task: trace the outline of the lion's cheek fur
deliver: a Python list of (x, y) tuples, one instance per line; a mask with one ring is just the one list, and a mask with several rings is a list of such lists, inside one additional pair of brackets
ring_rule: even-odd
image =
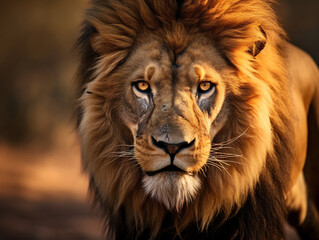
[[(252, 101), (250, 106), (246, 103), (243, 109), (243, 105), (235, 107), (237, 111), (232, 111), (232, 118), (236, 119), (236, 123), (241, 126), (234, 127), (238, 132), (233, 134), (237, 136), (245, 132), (245, 134), (236, 141), (233, 146), (241, 150), (240, 154), (245, 157), (239, 157), (235, 160), (237, 163), (232, 164), (232, 166), (227, 167), (227, 171), (222, 172), (215, 168), (210, 168), (205, 179), (205, 189), (202, 193), (201, 197), (198, 201), (200, 208), (201, 223), (203, 228), (207, 227), (216, 214), (222, 209), (226, 216), (230, 214), (234, 209), (239, 209), (245, 202), (249, 193), (254, 191), (256, 185), (265, 166), (265, 160), (267, 156), (273, 154), (273, 149), (272, 145), (273, 139), (269, 114), (269, 109), (272, 105), (271, 101), (262, 101), (257, 98)], [(225, 130), (229, 133), (230, 129), (225, 128), (220, 130), (219, 135)], [(254, 109), (264, 109), (255, 113)], [(239, 99), (236, 103), (240, 105)], [(207, 202), (213, 203), (207, 205)], [(245, 112), (244, 115), (241, 111)]]

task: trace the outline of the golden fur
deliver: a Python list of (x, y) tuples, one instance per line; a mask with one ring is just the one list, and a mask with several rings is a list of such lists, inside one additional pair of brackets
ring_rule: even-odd
[[(314, 96), (318, 96), (318, 70), (312, 62), (308, 83), (304, 83), (304, 76), (296, 77), (295, 63), (288, 60), (297, 50), (286, 42), (284, 32), (279, 26), (270, 5), (272, 1), (252, 0), (241, 1), (229, 0), (184, 1), (181, 5), (173, 0), (160, 1), (154, 0), (95, 0), (88, 11), (86, 25), (81, 42), (82, 49), (80, 113), (79, 133), (82, 139), (83, 166), (91, 175), (92, 189), (104, 209), (109, 228), (108, 234), (116, 237), (118, 224), (124, 222), (128, 232), (141, 233), (148, 228), (150, 233), (153, 238), (162, 231), (162, 225), (168, 214), (172, 215), (175, 230), (177, 235), (194, 222), (199, 226), (198, 231), (205, 231), (219, 214), (224, 221), (243, 207), (249, 199), (258, 199), (257, 189), (267, 185), (278, 199), (278, 209), (284, 199), (296, 209), (303, 208), (300, 221), (305, 218), (305, 199), (297, 201), (298, 187), (291, 191), (295, 183), (304, 190), (304, 183), (301, 174), (306, 152), (306, 116), (308, 107)], [(154, 172), (167, 166), (169, 161), (166, 153), (152, 144), (151, 137), (159, 142), (163, 141), (163, 131), (172, 143), (196, 140), (193, 146), (176, 155), (174, 163), (188, 174), (162, 172), (149, 177), (146, 172)], [(205, 80), (217, 85), (213, 95), (197, 99), (193, 92), (199, 82)], [(133, 89), (134, 83), (140, 80), (148, 81), (152, 89), (152, 99)], [(300, 94), (301, 84), (307, 84), (315, 90), (310, 94)], [(300, 53), (303, 59), (308, 58), (304, 53)], [(292, 73), (296, 78), (288, 78)]]

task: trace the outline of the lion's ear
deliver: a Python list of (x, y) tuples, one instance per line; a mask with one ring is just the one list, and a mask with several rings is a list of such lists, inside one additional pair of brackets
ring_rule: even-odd
[(265, 46), (267, 41), (267, 37), (266, 33), (262, 27), (261, 26), (257, 27), (259, 28), (258, 40), (255, 42), (254, 42), (253, 46), (250, 47), (248, 52), (253, 56), (255, 57), (263, 50)]

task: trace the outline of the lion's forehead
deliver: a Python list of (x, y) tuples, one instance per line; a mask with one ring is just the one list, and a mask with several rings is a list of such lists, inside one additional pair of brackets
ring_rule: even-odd
[(212, 44), (203, 40), (201, 36), (193, 39), (182, 52), (177, 53), (164, 44), (164, 39), (157, 38), (144, 43), (139, 44), (132, 53), (128, 64), (129, 68), (134, 72), (131, 76), (134, 78), (142, 78), (147, 79), (148, 69), (152, 67), (155, 71), (152, 80), (153, 84), (155, 84), (157, 88), (167, 92), (170, 86), (175, 86), (179, 83), (178, 87), (174, 89), (178, 89), (191, 86), (198, 78), (198, 72), (195, 67), (199, 66), (204, 69), (206, 74), (211, 75), (213, 79), (218, 75), (218, 71), (228, 66)]

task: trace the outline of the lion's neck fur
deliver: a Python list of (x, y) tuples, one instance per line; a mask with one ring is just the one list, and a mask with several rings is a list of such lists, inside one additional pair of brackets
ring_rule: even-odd
[[(282, 239), (283, 233), (283, 222), (285, 217), (284, 186), (284, 180), (281, 176), (281, 169), (276, 166), (271, 166), (271, 169), (265, 169), (258, 183), (254, 192), (249, 193), (245, 202), (239, 210), (235, 210), (226, 219), (222, 212), (216, 215), (204, 231), (199, 231), (199, 227), (197, 221), (191, 221), (180, 233), (176, 228), (176, 222), (180, 220), (183, 216), (180, 214), (165, 211), (165, 215), (159, 215), (156, 221), (160, 224), (157, 235), (154, 234), (152, 226), (147, 226), (139, 231), (135, 226), (133, 222), (127, 222), (128, 216), (129, 213), (124, 208), (120, 208), (116, 215), (110, 215), (110, 209), (104, 208), (105, 212), (114, 220), (107, 223), (108, 229), (106, 229), (108, 236), (115, 236), (115, 239), (135, 239), (139, 240), (146, 239), (181, 239), (186, 240), (199, 239), (245, 239), (249, 240), (258, 239), (264, 240), (271, 239)], [(96, 187), (94, 189), (94, 181), (91, 179), (91, 188), (95, 193), (95, 197), (99, 198)], [(105, 203), (100, 198), (100, 206), (105, 208)]]

